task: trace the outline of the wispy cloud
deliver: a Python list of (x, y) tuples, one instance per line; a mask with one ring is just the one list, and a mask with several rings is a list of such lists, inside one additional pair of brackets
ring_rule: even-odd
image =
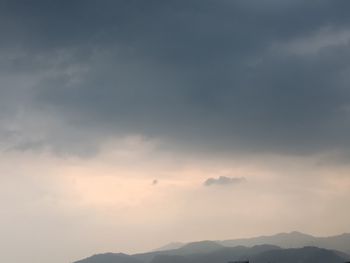
[(246, 181), (245, 177), (233, 177), (221, 176), (217, 178), (208, 178), (203, 184), (205, 185), (203, 186), (221, 185), (229, 185), (238, 184), (242, 183)]

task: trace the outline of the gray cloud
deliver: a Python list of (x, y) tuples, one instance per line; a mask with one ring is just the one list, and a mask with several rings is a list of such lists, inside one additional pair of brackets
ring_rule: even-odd
[(243, 177), (233, 177), (221, 176), (217, 178), (209, 178), (202, 184), (205, 186), (222, 185), (233, 185), (242, 183), (246, 181), (247, 180)]
[[(100, 141), (107, 137), (139, 132), (146, 136), (164, 138), (175, 149), (209, 152), (264, 152), (302, 154), (311, 154), (326, 151), (349, 151), (350, 114), (348, 110), (350, 103), (349, 77), (350, 60), (349, 41), (343, 38), (338, 43), (334, 37), (339, 32), (350, 32), (350, 19), (346, 11), (350, 6), (348, 1), (320, 1), (316, 3), (301, 1), (269, 1), (267, 6), (255, 1), (137, 1), (108, 1), (98, 4), (94, 1), (57, 1), (53, 4), (47, 1), (35, 1), (30, 7), (18, 1), (3, 1), (0, 11), (2, 33), (0, 75), (17, 77), (1, 82), (0, 99), (2, 128), (7, 135), (10, 125), (16, 133), (15, 148), (28, 148), (33, 141), (59, 152), (77, 153), (96, 152)], [(315, 52), (310, 52), (309, 42), (322, 41)], [(17, 125), (22, 117), (32, 122), (29, 126)], [(313, 37), (324, 31), (322, 39)], [(323, 41), (328, 37), (332, 37), (334, 41)], [(294, 46), (289, 43), (303, 43)], [(39, 128), (32, 127), (37, 122)], [(50, 124), (44, 125), (48, 119)]]

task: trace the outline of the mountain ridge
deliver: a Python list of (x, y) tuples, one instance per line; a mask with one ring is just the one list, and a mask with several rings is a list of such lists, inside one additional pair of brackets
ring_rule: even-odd
[(345, 233), (338, 235), (323, 237), (317, 237), (297, 231), (293, 231), (288, 233), (280, 233), (273, 235), (257, 236), (259, 237), (236, 239), (223, 240), (215, 241), (225, 246), (232, 246), (241, 245), (250, 246), (262, 244), (269, 244), (279, 246), (283, 248), (299, 248), (307, 246), (314, 246), (316, 247), (334, 250), (338, 250), (348, 254), (350, 254), (350, 233)]
[[(251, 247), (251, 246), (267, 244), (279, 246), (283, 248), (299, 248), (307, 246), (312, 246), (329, 249), (342, 251), (347, 254), (350, 254), (350, 233), (344, 233), (337, 235), (327, 236), (323, 237), (315, 236), (297, 231), (290, 232), (283, 232), (271, 235), (263, 235), (255, 237), (220, 240), (214, 240), (214, 242), (227, 247), (233, 247), (241, 245)], [(167, 250), (177, 249), (182, 247), (188, 244), (202, 242), (200, 241), (185, 243), (179, 242), (173, 243), (177, 245), (173, 247), (171, 242), (166, 246)], [(162, 247), (158, 249), (154, 249), (154, 251), (162, 251)]]
[(207, 251), (202, 251), (199, 253), (179, 253), (179, 251), (171, 250), (161, 253), (153, 253), (154, 257), (143, 258), (143, 260), (134, 257), (137, 255), (129, 255), (118, 253), (108, 253), (96, 255), (73, 263), (210, 263), (214, 262), (225, 263), (232, 261), (248, 260), (252, 263), (277, 263), (281, 262), (288, 263), (315, 263), (343, 263), (350, 259), (350, 256), (341, 253), (337, 251), (313, 247), (309, 247), (285, 249), (270, 245), (259, 245), (261, 246), (247, 247), (242, 246), (232, 247), (224, 247), (218, 250), (209, 252)]
[[(299, 232), (294, 231), (289, 233), (279, 233), (274, 235), (249, 238), (222, 240), (218, 240), (214, 241), (208, 240), (185, 243), (173, 243), (179, 248), (171, 249), (171, 245), (164, 246), (168, 250), (155, 250), (148, 252), (129, 255), (121, 253), (111, 253), (99, 254), (73, 263), (211, 263), (213, 262), (226, 263), (230, 261), (251, 259), (252, 263), (276, 262), (322, 263), (341, 263), (350, 260), (350, 233), (344, 233), (340, 235), (325, 237), (317, 237)], [(277, 261), (278, 258), (283, 261)]]

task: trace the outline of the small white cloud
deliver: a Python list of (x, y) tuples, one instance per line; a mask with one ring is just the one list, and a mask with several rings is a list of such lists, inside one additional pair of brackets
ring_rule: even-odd
[(217, 178), (209, 178), (203, 183), (205, 186), (220, 185), (229, 185), (242, 183), (246, 181), (247, 180), (243, 177), (233, 177), (221, 176)]

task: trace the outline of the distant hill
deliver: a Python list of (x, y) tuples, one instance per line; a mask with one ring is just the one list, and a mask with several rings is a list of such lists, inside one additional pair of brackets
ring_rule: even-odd
[(250, 260), (251, 263), (268, 263), (266, 262), (273, 263), (297, 263), (295, 262), (304, 263), (344, 263), (347, 259), (339, 255), (335, 251), (317, 248), (315, 247), (303, 247), (305, 248), (293, 249), (284, 249), (267, 251), (254, 256)]
[(100, 254), (92, 256), (82, 260), (77, 261), (74, 263), (143, 263), (129, 255), (121, 253), (106, 253), (104, 254)]
[(194, 242), (186, 244), (183, 246), (177, 249), (167, 250), (155, 251), (133, 255), (133, 257), (141, 261), (145, 262), (149, 262), (153, 260), (156, 256), (163, 255), (180, 256), (199, 253), (207, 253), (219, 250), (225, 248), (223, 245), (221, 245), (214, 241), (200, 241), (198, 242)]
[(241, 246), (235, 247), (224, 247), (212, 241), (205, 241), (201, 242), (197, 242), (188, 244), (182, 248), (173, 250), (152, 252), (141, 254), (129, 255), (118, 253), (109, 253), (96, 255), (76, 262), (74, 263), (206, 263), (221, 262), (226, 263), (231, 260), (236, 260), (271, 250), (278, 250), (278, 247), (269, 245), (255, 246), (251, 248)]
[[(151, 261), (140, 261), (138, 255), (113, 254), (111, 253), (92, 256), (92, 257), (74, 263), (157, 263), (226, 263), (230, 261), (243, 260), (250, 260), (251, 263), (296, 263), (342, 263), (349, 259), (347, 256), (335, 251), (313, 247), (307, 247), (295, 249), (282, 249), (278, 247), (269, 245), (262, 245), (260, 246), (255, 246), (250, 248), (242, 246), (232, 247), (223, 247), (217, 250), (209, 252), (207, 251), (202, 251), (198, 253), (189, 254), (180, 252), (179, 249), (175, 250), (170, 250), (166, 253), (160, 253), (154, 252), (155, 254)], [(149, 260), (151, 256), (146, 259)]]
[(152, 251), (163, 251), (176, 249), (180, 248), (186, 244), (187, 243), (179, 242), (172, 242), (170, 243), (165, 245), (161, 247), (155, 249)]
[(280, 233), (275, 235), (255, 237), (251, 238), (235, 239), (230, 240), (218, 241), (217, 242), (225, 246), (233, 247), (239, 245), (248, 246), (252, 246), (262, 244), (269, 244), (279, 246), (283, 248), (294, 248), (308, 246), (312, 246), (315, 238), (313, 236), (294, 231), (290, 233)]
[[(108, 253), (96, 255), (76, 262), (74, 263), (227, 263), (228, 261), (243, 260), (249, 259), (251, 263), (269, 263), (280, 262), (287, 263), (291, 262), (306, 263), (342, 263), (350, 260), (350, 234), (345, 234), (329, 237), (316, 237), (298, 232), (292, 232), (290, 233), (282, 233), (274, 235), (242, 239), (236, 239), (220, 241), (202, 241), (183, 244), (181, 243), (173, 244), (158, 250), (145, 253), (141, 253), (132, 255)], [(168, 249), (174, 246), (180, 246), (174, 249)]]
[(153, 263), (209, 263), (218, 262), (226, 263), (233, 260), (237, 260), (248, 259), (251, 257), (260, 253), (272, 250), (278, 250), (281, 249), (275, 246), (266, 245), (261, 246), (257, 246), (250, 248), (241, 246), (235, 247), (224, 247), (219, 250), (210, 252), (205, 252), (180, 256), (170, 256), (168, 255), (156, 256), (152, 262)]
[(282, 249), (265, 246), (266, 250), (262, 250), (256, 247), (251, 248), (241, 247), (229, 248), (211, 253), (205, 254), (198, 254), (183, 256), (174, 256), (164, 255), (156, 257), (151, 263), (225, 263), (232, 261), (248, 260), (252, 263), (326, 263), (342, 263), (347, 260), (336, 252), (331, 250), (322, 249), (314, 247), (309, 247), (294, 249)]
[(232, 247), (240, 245), (247, 246), (251, 246), (263, 244), (269, 244), (279, 246), (283, 248), (299, 248), (307, 246), (311, 246), (341, 251), (345, 253), (350, 254), (350, 234), (344, 234), (335, 236), (327, 237), (316, 237), (295, 231), (290, 233), (282, 233), (274, 235), (268, 236), (264, 236), (252, 238), (238, 239), (220, 241), (216, 241), (222, 245)]
[(204, 253), (208, 253), (220, 250), (226, 247), (214, 241), (201, 241), (199, 242), (195, 242), (189, 243), (185, 245), (178, 249), (177, 248), (178, 253), (184, 255), (189, 254)]

